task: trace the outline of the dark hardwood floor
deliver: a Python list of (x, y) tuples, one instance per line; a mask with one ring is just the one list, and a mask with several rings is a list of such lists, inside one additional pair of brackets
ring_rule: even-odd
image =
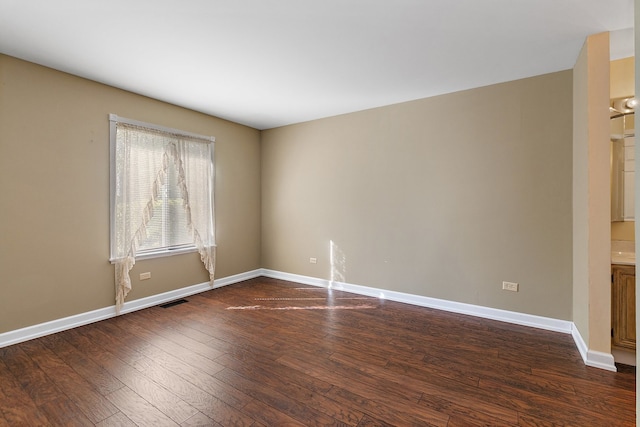
[(635, 426), (635, 370), (628, 367), (614, 373), (584, 366), (571, 336), (270, 279), (260, 278), (186, 298), (189, 302), (165, 308), (155, 307), (20, 344), (0, 349), (0, 426), (78, 425), (119, 426), (309, 426), (332, 425), (355, 426)]

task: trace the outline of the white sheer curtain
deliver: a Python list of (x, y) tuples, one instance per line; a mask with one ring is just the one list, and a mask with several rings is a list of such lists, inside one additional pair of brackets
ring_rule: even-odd
[(178, 134), (118, 121), (116, 125), (115, 158), (115, 177), (112, 219), (112, 261), (115, 265), (116, 308), (118, 314), (131, 287), (130, 272), (135, 263), (137, 247), (146, 237), (147, 226), (153, 214), (153, 206), (159, 195), (159, 191), (167, 178), (167, 170), (172, 164), (178, 172), (178, 182), (186, 214), (188, 230), (213, 283), (215, 266), (215, 241), (213, 140), (189, 135)]

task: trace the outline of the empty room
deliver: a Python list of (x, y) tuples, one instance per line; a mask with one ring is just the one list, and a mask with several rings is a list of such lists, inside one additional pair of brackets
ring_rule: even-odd
[(317, 426), (636, 426), (635, 275), (635, 93), (634, 0), (485, 0), (173, 1), (0, 1), (0, 426)]

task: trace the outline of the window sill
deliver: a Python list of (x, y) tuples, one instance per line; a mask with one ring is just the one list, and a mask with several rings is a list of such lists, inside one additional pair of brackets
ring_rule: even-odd
[[(197, 248), (194, 246), (190, 247), (182, 248), (177, 249), (165, 250), (151, 252), (147, 252), (143, 254), (136, 255), (135, 260), (137, 261), (149, 259), (166, 257), (183, 254), (197, 252)], [(116, 260), (114, 259), (110, 259), (110, 264), (115, 264)]]

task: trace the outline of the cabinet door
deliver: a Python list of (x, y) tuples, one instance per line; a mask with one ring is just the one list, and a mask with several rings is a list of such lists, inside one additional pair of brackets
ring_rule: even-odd
[(616, 347), (635, 350), (636, 346), (635, 299), (635, 266), (614, 265), (612, 268), (613, 277), (612, 292), (612, 345)]

